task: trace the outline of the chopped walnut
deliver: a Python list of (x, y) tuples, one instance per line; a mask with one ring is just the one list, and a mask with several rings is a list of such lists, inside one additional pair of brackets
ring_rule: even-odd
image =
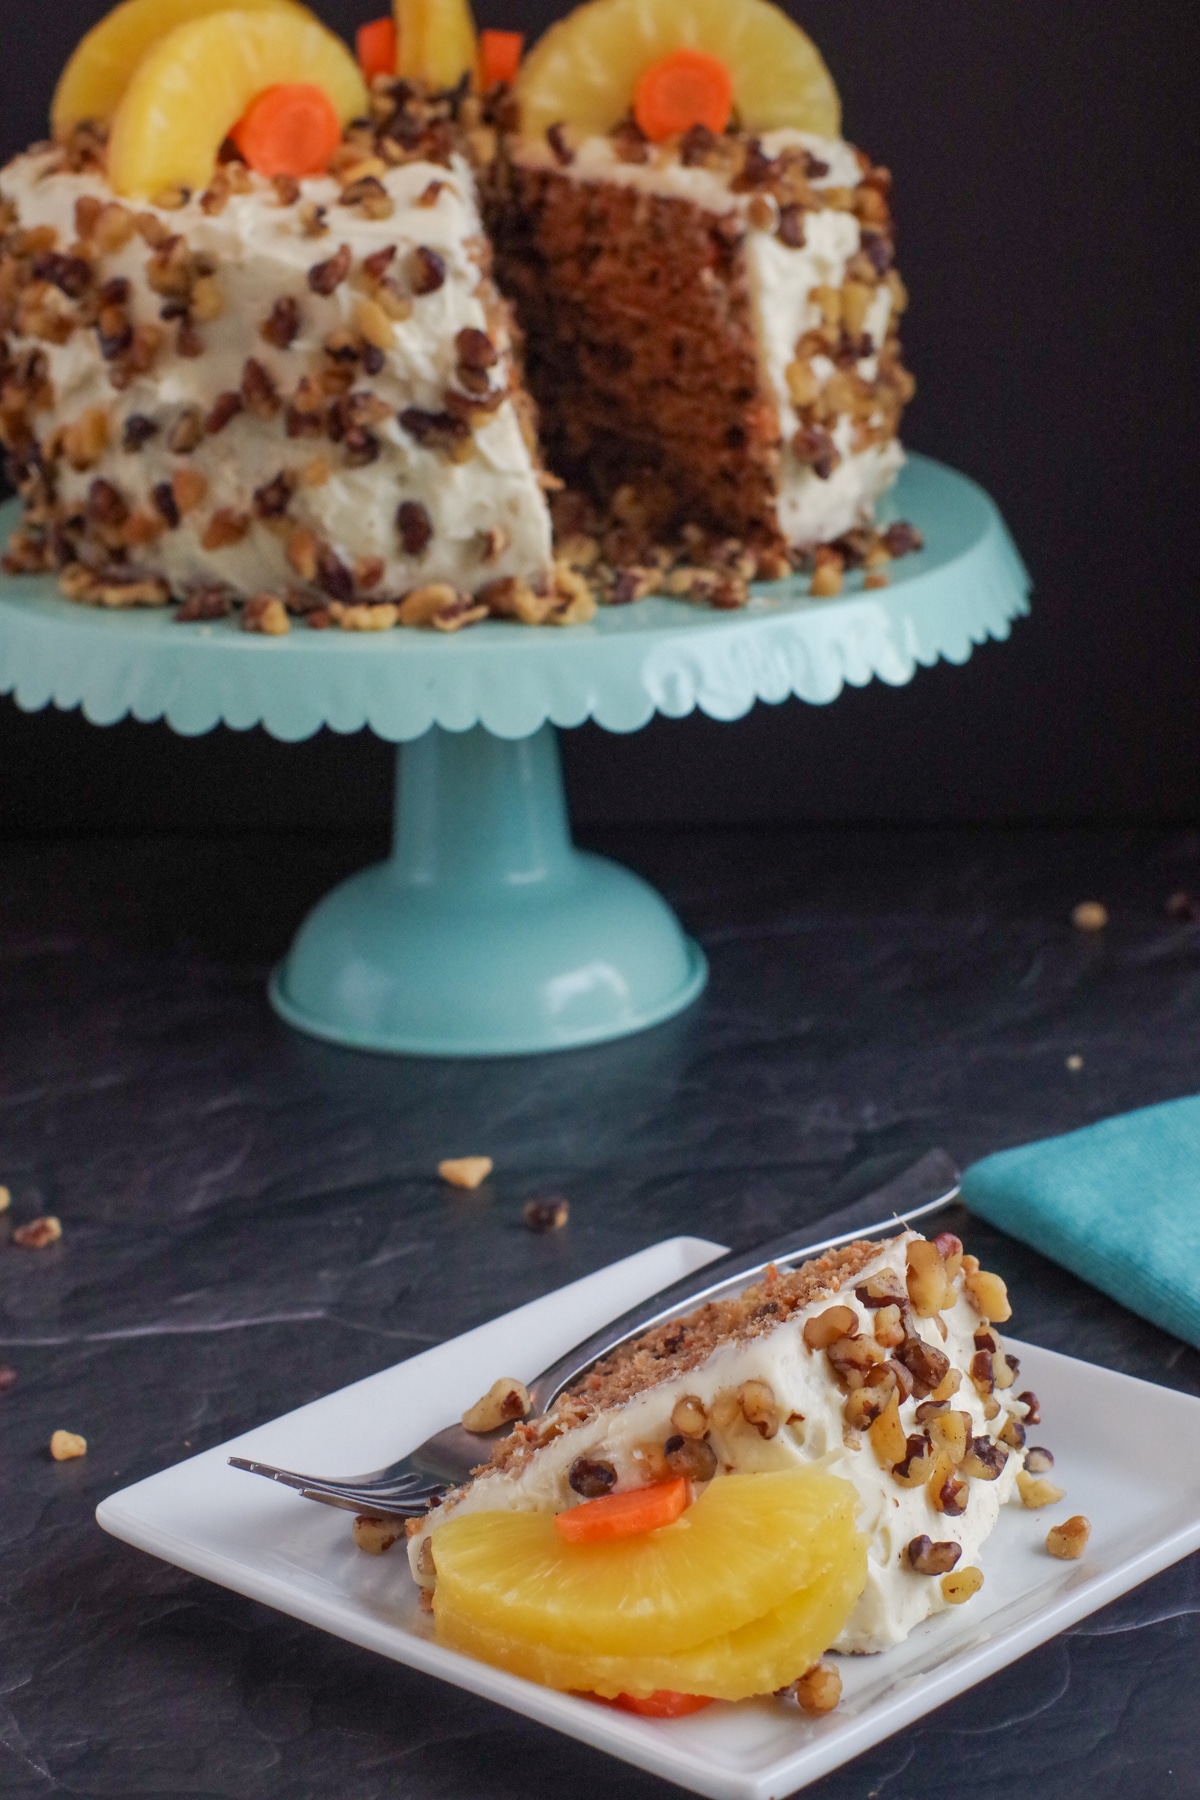
[(527, 1202), (523, 1208), (523, 1220), (527, 1229), (539, 1235), (561, 1229), (567, 1224), (569, 1217), (569, 1203), (564, 1197), (549, 1200)]
[(414, 293), (423, 296), (436, 292), (444, 286), (447, 276), (445, 260), (439, 253), (426, 246), (417, 246), (412, 252), (410, 260), (410, 278)]
[(612, 1491), (617, 1482), (617, 1472), (613, 1465), (606, 1461), (578, 1457), (571, 1465), (568, 1476), (568, 1483), (572, 1491), (584, 1499), (600, 1498)]
[(803, 1329), (803, 1342), (812, 1351), (825, 1350), (840, 1339), (851, 1337), (858, 1329), (858, 1316), (851, 1308), (839, 1304), (807, 1320)]
[(1077, 1515), (1062, 1523), (1051, 1528), (1046, 1537), (1046, 1548), (1050, 1555), (1063, 1560), (1079, 1560), (1085, 1553), (1091, 1532), (1091, 1524), (1084, 1515)]
[(350, 246), (343, 242), (335, 256), (311, 268), (308, 277), (308, 285), (314, 293), (327, 297), (333, 294), (350, 273), (353, 258)]
[(494, 1159), (484, 1156), (473, 1156), (464, 1158), (443, 1160), (438, 1166), (438, 1173), (442, 1180), (457, 1188), (471, 1190), (477, 1189), (494, 1171)]
[(61, 1240), (63, 1233), (61, 1224), (57, 1217), (47, 1215), (34, 1220), (14, 1230), (11, 1241), (18, 1247), (33, 1250), (41, 1250)]
[(308, 238), (317, 238), (327, 235), (329, 228), (326, 222), (328, 208), (311, 201), (303, 203), (299, 212), (299, 221), (303, 235)]
[(809, 590), (810, 597), (821, 599), (832, 599), (841, 595), (844, 585), (844, 575), (841, 567), (834, 563), (822, 563), (814, 571)]
[(950, 1605), (962, 1605), (979, 1592), (984, 1584), (984, 1576), (977, 1567), (969, 1566), (943, 1576), (941, 1583), (941, 1591), (944, 1598)]
[(259, 329), (263, 339), (278, 349), (288, 349), (300, 332), (302, 319), (299, 303), (293, 296), (284, 296), (276, 301), (270, 313)]
[(53, 1461), (60, 1462), (82, 1458), (87, 1454), (87, 1442), (84, 1437), (68, 1431), (59, 1429), (52, 1434), (49, 1447)]
[(842, 1695), (842, 1680), (838, 1670), (827, 1664), (818, 1664), (793, 1684), (790, 1690), (802, 1710), (811, 1716), (821, 1716), (836, 1710)]
[(719, 1465), (717, 1456), (708, 1442), (676, 1433), (666, 1440), (663, 1451), (668, 1471), (675, 1476), (681, 1475), (695, 1483), (707, 1483), (717, 1475)]
[(1018, 1490), (1023, 1504), (1026, 1508), (1034, 1510), (1055, 1504), (1064, 1498), (1066, 1490), (1042, 1478), (1028, 1474), (1023, 1470), (1019, 1470), (1016, 1478)]
[(234, 546), (243, 541), (249, 531), (251, 523), (250, 516), (231, 508), (220, 508), (213, 514), (201, 537), (202, 548), (211, 552)]
[(373, 1556), (383, 1555), (397, 1542), (405, 1536), (405, 1521), (397, 1517), (382, 1517), (364, 1514), (356, 1516), (353, 1527), (353, 1539), (358, 1548)]
[(676, 1401), (671, 1414), (671, 1423), (674, 1431), (686, 1438), (698, 1440), (704, 1438), (708, 1430), (708, 1416), (703, 1403), (696, 1395), (683, 1395)]
[[(176, 470), (171, 479), (170, 488), (177, 514), (184, 515), (196, 509), (204, 500), (208, 491), (207, 478), (198, 470), (189, 466)], [(159, 504), (159, 491), (157, 487), (154, 491), (155, 504)]]
[(182, 624), (213, 621), (230, 616), (233, 610), (233, 597), (231, 589), (219, 584), (202, 584), (191, 588), (175, 615), (175, 622)]
[(909, 1565), (915, 1573), (927, 1576), (942, 1576), (953, 1570), (959, 1562), (962, 1552), (960, 1545), (952, 1541), (933, 1542), (926, 1534), (912, 1539), (904, 1553)]
[(964, 1283), (965, 1289), (978, 1310), (989, 1322), (1002, 1323), (1012, 1317), (1012, 1310), (1008, 1300), (1006, 1285), (1000, 1277), (982, 1270), (967, 1274)]
[(204, 435), (205, 427), (204, 417), (199, 407), (189, 405), (177, 417), (168, 431), (167, 448), (174, 454), (189, 454), (199, 446)]
[(502, 1378), (495, 1382), (482, 1399), (464, 1413), (461, 1421), (465, 1430), (474, 1434), (486, 1434), (506, 1424), (528, 1416), (531, 1406), (530, 1396), (524, 1384), (512, 1378)]
[(291, 624), (286, 607), (279, 598), (269, 595), (258, 595), (247, 602), (242, 613), (242, 629), (247, 632), (277, 637), (286, 635), (290, 632)]
[(274, 379), (264, 365), (255, 358), (248, 358), (244, 366), (242, 378), (241, 393), (245, 407), (251, 414), (263, 420), (273, 419), (279, 412), (281, 403)]
[(755, 1427), (761, 1437), (769, 1440), (777, 1436), (783, 1416), (770, 1383), (760, 1380), (751, 1380), (741, 1384), (737, 1391), (737, 1397), (743, 1415), (747, 1422)]
[(218, 435), (240, 413), (244, 410), (244, 402), (240, 392), (227, 391), (218, 395), (205, 420), (205, 430), (208, 435)]

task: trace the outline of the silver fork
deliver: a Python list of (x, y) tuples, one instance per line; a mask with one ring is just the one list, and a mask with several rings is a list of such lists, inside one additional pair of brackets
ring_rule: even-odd
[[(543, 1371), (529, 1386), (532, 1419), (542, 1416), (560, 1395), (597, 1362), (631, 1338), (703, 1304), (740, 1293), (772, 1264), (782, 1268), (844, 1243), (892, 1231), (953, 1203), (959, 1192), (959, 1172), (945, 1152), (935, 1149), (891, 1182), (822, 1221), (822, 1234), (797, 1246), (794, 1235), (748, 1252), (725, 1255), (686, 1279), (655, 1294), (578, 1345)], [(421, 1515), (449, 1489), (468, 1480), (471, 1470), (487, 1460), (493, 1442), (512, 1428), (508, 1424), (489, 1434), (470, 1433), (453, 1423), (383, 1470), (339, 1480), (309, 1476), (240, 1457), (228, 1458), (233, 1467), (283, 1483), (309, 1499), (359, 1513), (412, 1517)]]

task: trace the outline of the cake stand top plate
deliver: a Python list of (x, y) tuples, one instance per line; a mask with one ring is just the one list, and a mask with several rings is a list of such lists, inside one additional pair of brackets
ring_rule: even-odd
[[(169, 611), (104, 612), (64, 601), (50, 577), (0, 576), (0, 688), (26, 710), (80, 708), (94, 724), (162, 720), (183, 735), (260, 726), (282, 741), (301, 741), (325, 726), (344, 734), (368, 728), (385, 740), (407, 743), (436, 725), (458, 732), (480, 724), (499, 738), (527, 738), (546, 723), (572, 728), (590, 719), (617, 733), (641, 729), (656, 712), (678, 718), (697, 708), (722, 722), (738, 719), (758, 701), (828, 703), (848, 684), (862, 687), (875, 677), (899, 686), (941, 658), (965, 663), (977, 643), (1007, 637), (1013, 619), (1028, 611), (1029, 579), (996, 506), (974, 482), (927, 458), (912, 456), (887, 507), (887, 517), (910, 519), (924, 533), (927, 549), (891, 566), (889, 588), (863, 592), (861, 575), (851, 575), (842, 599), (812, 601), (804, 578), (758, 586), (747, 608), (726, 613), (658, 597), (600, 612), (593, 624), (559, 630), (492, 621), (453, 636), (401, 630), (379, 635), (295, 630), (284, 640), (243, 633), (235, 620), (180, 628)], [(0, 539), (17, 522), (15, 504), (0, 510)]]

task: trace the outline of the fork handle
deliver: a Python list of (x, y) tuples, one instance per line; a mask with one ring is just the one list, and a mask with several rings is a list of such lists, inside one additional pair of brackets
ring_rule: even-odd
[(541, 1417), (577, 1378), (624, 1343), (681, 1313), (741, 1292), (772, 1265), (785, 1267), (862, 1236), (924, 1216), (952, 1202), (959, 1195), (959, 1171), (948, 1154), (934, 1149), (892, 1181), (820, 1222), (824, 1232), (819, 1241), (797, 1244), (795, 1232), (771, 1245), (756, 1247), (752, 1252), (732, 1253), (713, 1261), (704, 1272), (711, 1278), (698, 1289), (696, 1273), (655, 1294), (578, 1345), (543, 1372), (530, 1387), (531, 1417)]

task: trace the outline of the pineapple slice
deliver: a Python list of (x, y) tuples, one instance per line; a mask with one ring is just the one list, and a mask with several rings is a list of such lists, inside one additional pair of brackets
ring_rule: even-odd
[(525, 61), (517, 85), (523, 132), (540, 138), (551, 125), (564, 121), (586, 136), (606, 134), (630, 109), (639, 79), (648, 68), (679, 48), (699, 49), (722, 62), (732, 75), (736, 115), (744, 128), (759, 133), (789, 126), (831, 139), (841, 135), (841, 103), (829, 71), (811, 39), (769, 0), (589, 0), (544, 34)]
[(343, 123), (368, 111), (369, 99), (361, 73), (347, 47), (313, 18), (294, 8), (269, 7), (258, 10), (227, 10), (197, 19), (170, 32), (141, 62), (116, 113), (109, 145), (108, 172), (113, 188), (122, 195), (150, 197), (169, 188), (202, 188), (212, 176), (220, 145), (257, 95), (277, 84), (312, 84), (326, 91)]
[(635, 1538), (585, 1546), (564, 1541), (548, 1513), (475, 1513), (452, 1518), (433, 1533), (432, 1546), (438, 1579), (433, 1605), (440, 1639), (455, 1648), (549, 1686), (604, 1694), (646, 1694), (662, 1689), (729, 1699), (775, 1690), (809, 1668), (841, 1630), (866, 1580), (866, 1548), (856, 1525), (857, 1496), (852, 1486), (815, 1468), (721, 1477), (674, 1524)]
[(644, 1653), (614, 1655), (558, 1650), (485, 1625), (463, 1615), (439, 1588), (433, 1601), (439, 1639), (444, 1645), (525, 1678), (562, 1691), (590, 1692), (611, 1700), (622, 1694), (643, 1698), (660, 1690), (730, 1701), (776, 1692), (806, 1673), (841, 1632), (867, 1579), (866, 1540), (855, 1530), (852, 1504), (828, 1520), (821, 1529), (820, 1548), (825, 1564), (810, 1582), (780, 1604), (735, 1630), (715, 1635), (696, 1646), (667, 1655)]
[[(112, 117), (141, 59), (170, 31), (201, 16), (227, 9), (232, 0), (125, 0), (83, 37), (69, 60), (57, 85), (51, 108), (52, 129), (58, 137), (83, 120), (106, 122)], [(290, 7), (295, 12), (306, 11), (292, 0), (240, 0), (245, 9)]]
[(455, 87), (465, 73), (475, 77), (478, 54), (476, 31), (469, 0), (393, 0), (399, 47), (399, 76), (421, 82), (433, 89), (449, 89)]

